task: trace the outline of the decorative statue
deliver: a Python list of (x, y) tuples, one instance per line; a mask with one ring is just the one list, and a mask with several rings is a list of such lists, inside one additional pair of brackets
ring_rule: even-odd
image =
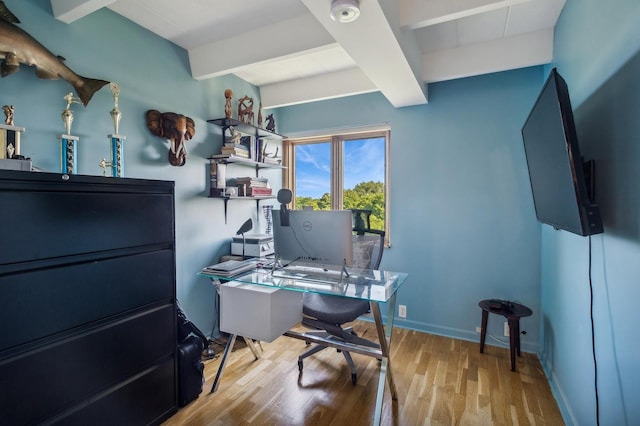
[(192, 119), (181, 114), (170, 112), (161, 113), (156, 110), (148, 110), (146, 114), (147, 126), (152, 134), (167, 139), (170, 143), (170, 148), (168, 154), (169, 163), (174, 166), (183, 166), (186, 161), (187, 152), (185, 142), (191, 139), (195, 134), (195, 123)]
[(107, 81), (88, 78), (78, 75), (69, 68), (61, 61), (65, 59), (52, 53), (36, 40), (16, 25), (20, 23), (17, 17), (5, 6), (4, 2), (0, 1), (0, 44), (2, 48), (2, 54), (3, 60), (0, 75), (5, 77), (19, 71), (21, 63), (27, 65), (36, 67), (36, 75), (42, 79), (63, 79), (70, 83), (78, 94), (84, 106), (88, 104), (94, 93), (108, 83)]
[(225, 117), (228, 118), (232, 118), (232, 106), (231, 102), (233, 95), (233, 91), (230, 89), (226, 89), (224, 93), (225, 99), (226, 99), (225, 104)]
[(230, 143), (236, 144), (240, 144), (241, 138), (241, 132), (237, 131), (231, 126), (230, 125), (229, 130), (231, 136), (229, 140), (227, 141)]
[(5, 116), (5, 124), (12, 126), (14, 125), (14, 106), (12, 105), (5, 105), (4, 104), (3, 109)]
[(61, 115), (63, 123), (64, 123), (67, 135), (71, 135), (71, 126), (73, 122), (74, 117), (73, 113), (70, 108), (73, 103), (81, 103), (81, 99), (75, 98), (72, 92), (70, 92), (62, 98), (67, 102), (66, 106)]
[(263, 120), (262, 109), (262, 103), (260, 102), (259, 104), (258, 119), (257, 123), (258, 127), (262, 127)]
[(267, 130), (275, 133), (275, 119), (273, 116), (273, 114), (269, 114), (266, 119), (267, 122), (266, 129)]
[(238, 108), (238, 120), (244, 123), (248, 124), (253, 125), (254, 120), (254, 116), (253, 109), (254, 100), (246, 95), (239, 99)]
[(119, 131), (119, 124), (122, 117), (122, 113), (118, 110), (118, 102), (120, 91), (120, 86), (116, 83), (110, 83), (110, 89), (114, 99), (114, 107), (110, 113), (114, 126), (114, 134), (118, 135)]

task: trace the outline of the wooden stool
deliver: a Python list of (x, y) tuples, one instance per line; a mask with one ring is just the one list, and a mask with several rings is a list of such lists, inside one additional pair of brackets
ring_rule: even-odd
[(483, 353), (485, 341), (488, 318), (488, 314), (491, 313), (504, 316), (508, 320), (510, 344), (511, 371), (516, 371), (516, 351), (518, 356), (521, 356), (520, 345), (520, 329), (519, 324), (520, 318), (532, 315), (531, 309), (519, 303), (506, 301), (496, 299), (480, 300), (479, 305), (482, 310), (481, 337), (480, 338), (480, 353)]

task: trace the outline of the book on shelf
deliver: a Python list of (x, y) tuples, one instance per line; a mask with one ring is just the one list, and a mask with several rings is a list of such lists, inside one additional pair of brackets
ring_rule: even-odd
[(241, 144), (235, 143), (225, 143), (223, 146), (223, 148), (231, 148), (241, 150), (248, 150), (247, 146)]
[(223, 147), (221, 150), (221, 154), (225, 154), (234, 155), (245, 158), (250, 158), (250, 154), (248, 151), (241, 149), (231, 148), (227, 148)]
[(254, 160), (258, 159), (257, 158), (256, 153), (257, 146), (256, 148), (256, 138), (252, 136), (243, 136), (240, 140), (240, 144), (246, 147), (246, 149), (248, 153), (248, 157)]
[(256, 267), (256, 263), (251, 260), (228, 260), (223, 262), (203, 268), (202, 272), (220, 276), (229, 277), (237, 275), (244, 272), (250, 271)]
[(238, 185), (238, 196), (263, 197), (267, 197), (272, 195), (272, 188), (262, 187), (247, 187), (245, 195), (245, 185)]
[(266, 164), (281, 165), (282, 159), (280, 158), (268, 157), (266, 156), (262, 158), (262, 162)]
[(257, 156), (256, 160), (259, 162), (263, 162), (264, 154), (264, 149), (266, 145), (266, 140), (262, 138), (257, 139), (256, 148), (256, 152)]
[(234, 182), (238, 185), (247, 185), (247, 187), (265, 187), (265, 188), (269, 186), (269, 182), (267, 178), (261, 177), (236, 177)]

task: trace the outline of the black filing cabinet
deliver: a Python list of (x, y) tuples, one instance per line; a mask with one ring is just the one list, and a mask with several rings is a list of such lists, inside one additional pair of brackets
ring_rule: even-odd
[(174, 182), (11, 171), (0, 171), (0, 424), (158, 424), (177, 410)]

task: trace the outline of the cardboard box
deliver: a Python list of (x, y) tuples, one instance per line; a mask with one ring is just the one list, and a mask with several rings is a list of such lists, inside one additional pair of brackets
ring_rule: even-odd
[(262, 341), (271, 342), (297, 324), (302, 321), (302, 292), (293, 291), (260, 285), (243, 283), (236, 281), (230, 281), (220, 286), (220, 304), (221, 308), (220, 327), (221, 331)]

